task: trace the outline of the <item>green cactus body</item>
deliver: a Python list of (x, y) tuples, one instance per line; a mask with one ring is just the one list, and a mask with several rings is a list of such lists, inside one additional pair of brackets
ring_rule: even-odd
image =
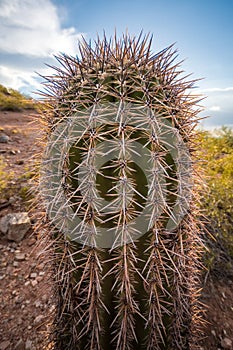
[(202, 250), (195, 215), (195, 207), (191, 198), (194, 192), (195, 178), (190, 156), (193, 147), (194, 127), (197, 122), (197, 98), (186, 91), (194, 84), (181, 79), (177, 64), (173, 64), (174, 54), (171, 47), (153, 56), (147, 38), (126, 37), (109, 41), (99, 39), (93, 48), (84, 41), (80, 46), (80, 59), (63, 55), (57, 58), (64, 68), (55, 68), (58, 74), (46, 79), (49, 92), (47, 97), (50, 103), (50, 110), (46, 114), (48, 137), (41, 172), (41, 191), (46, 204), (48, 218), (51, 224), (54, 251), (57, 309), (55, 324), (54, 348), (61, 350), (87, 349), (96, 350), (158, 349), (185, 350), (191, 348), (199, 313), (196, 299), (198, 254)]

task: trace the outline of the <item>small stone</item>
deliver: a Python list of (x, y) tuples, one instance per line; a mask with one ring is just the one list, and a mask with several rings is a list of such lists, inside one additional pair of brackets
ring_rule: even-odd
[(37, 280), (31, 280), (31, 285), (34, 287), (38, 284)]
[(28, 245), (29, 247), (33, 246), (36, 242), (36, 240), (37, 239), (33, 238), (28, 241)]
[(52, 305), (49, 310), (50, 314), (51, 313), (55, 310), (55, 305)]
[(25, 345), (23, 340), (21, 338), (17, 343), (14, 349), (15, 350), (25, 350)]
[(46, 294), (42, 296), (42, 300), (45, 302), (49, 301), (48, 300), (48, 296)]
[(216, 337), (216, 333), (215, 330), (211, 330), (211, 334), (215, 337)]
[(14, 267), (18, 267), (19, 265), (20, 264), (16, 261), (14, 261), (13, 264)]
[(16, 253), (15, 255), (15, 259), (18, 261), (24, 261), (25, 259), (25, 254), (23, 253)]
[(32, 348), (33, 344), (31, 340), (28, 339), (26, 342), (25, 346), (25, 350), (32, 350)]
[(38, 308), (42, 306), (43, 305), (39, 302), (41, 301), (35, 301), (34, 305), (35, 305), (36, 308)]
[(18, 212), (20, 213), (16, 213), (8, 214), (1, 218), (0, 223), (0, 230), (3, 234), (7, 234), (7, 238), (10, 240), (18, 243), (19, 242), (23, 239), (28, 230), (30, 229), (31, 225), (30, 218), (29, 218), (27, 213), (25, 212)]
[(11, 275), (12, 274), (12, 270), (11, 266), (7, 266), (6, 269), (6, 273), (7, 275)]
[(227, 349), (232, 350), (232, 344), (233, 346), (232, 341), (232, 340), (226, 337), (221, 340), (221, 345), (223, 349)]
[(36, 279), (35, 278), (37, 277), (37, 273), (35, 272), (30, 274), (30, 278)]
[(16, 196), (13, 196), (9, 198), (9, 200), (10, 204), (14, 204), (16, 202), (17, 198)]
[(9, 220), (11, 216), (11, 214), (8, 214), (4, 216), (0, 219), (0, 232), (3, 232), (1, 233), (6, 234), (8, 230), (8, 226)]
[(27, 281), (23, 284), (27, 287), (30, 283), (30, 281)]
[(17, 304), (21, 304), (23, 302), (23, 298), (18, 295), (17, 297), (16, 295), (15, 302)]
[(9, 346), (10, 346), (10, 342), (8, 341), (4, 341), (0, 343), (0, 350), (8, 350)]
[(42, 315), (38, 315), (34, 320), (34, 325), (39, 325), (44, 318), (44, 316)]
[(10, 141), (10, 137), (7, 135), (3, 133), (1, 133), (0, 136), (0, 143), (8, 143)]
[(45, 266), (44, 264), (40, 264), (36, 267), (40, 270), (44, 270)]

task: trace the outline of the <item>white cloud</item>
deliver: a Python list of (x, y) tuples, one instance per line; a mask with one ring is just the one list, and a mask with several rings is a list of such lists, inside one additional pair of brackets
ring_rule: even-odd
[[(42, 87), (41, 82), (37, 73), (30, 71), (32, 70), (20, 69), (4, 66), (0, 66), (0, 84), (1, 84), (7, 87), (13, 88), (17, 90), (20, 90), (24, 92), (37, 98), (40, 96), (37, 96), (37, 91), (42, 90), (43, 90), (43, 85)], [(39, 73), (44, 76), (53, 74), (52, 69), (45, 67), (40, 69), (39, 68)]]
[(229, 87), (221, 88), (216, 87), (212, 88), (200, 89), (201, 94), (202, 93), (206, 93), (211, 92), (209, 93), (216, 92), (229, 92), (233, 91), (233, 87)]
[(205, 108), (205, 111), (201, 113), (202, 117), (208, 115), (209, 117), (203, 121), (203, 125), (208, 128), (212, 128), (218, 126), (225, 125), (229, 125), (229, 126), (233, 124), (233, 89), (233, 86), (223, 87), (220, 88), (216, 87), (212, 88), (200, 89), (199, 91), (207, 97), (203, 100), (203, 104)]
[(0, 51), (12, 54), (20, 54), (29, 56), (48, 57), (59, 52), (64, 52), (71, 55), (77, 53), (77, 42), (81, 37), (81, 33), (78, 33), (74, 27), (64, 28), (61, 27), (61, 19), (59, 18), (56, 6), (49, 0), (0, 0)]
[(208, 109), (211, 111), (220, 111), (221, 110), (220, 106), (212, 106)]

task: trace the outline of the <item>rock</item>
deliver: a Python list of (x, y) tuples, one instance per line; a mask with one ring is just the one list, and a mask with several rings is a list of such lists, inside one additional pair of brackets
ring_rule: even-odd
[(36, 267), (41, 271), (44, 270), (45, 266), (45, 264), (40, 264)]
[(35, 279), (37, 277), (37, 273), (35, 272), (34, 272), (30, 274), (30, 278)]
[(32, 350), (33, 346), (33, 344), (31, 340), (27, 339), (25, 346), (25, 350)]
[(15, 299), (15, 303), (18, 304), (22, 304), (23, 300), (24, 299), (20, 296), (16, 296)]
[(39, 325), (44, 318), (44, 316), (42, 315), (38, 315), (34, 320), (34, 325)]
[(0, 223), (0, 230), (3, 234), (7, 234), (7, 238), (12, 241), (16, 242), (20, 242), (24, 237), (28, 230), (30, 229), (31, 225), (30, 218), (29, 218), (27, 213), (26, 212), (22, 212), (20, 213), (16, 213), (8, 214), (1, 218)]
[(0, 343), (0, 350), (8, 350), (10, 345), (10, 342), (8, 341), (4, 341)]
[(211, 334), (215, 337), (216, 337), (216, 333), (215, 330), (211, 330)]
[(15, 346), (14, 350), (25, 350), (25, 345), (23, 340), (21, 339), (20, 339)]
[(25, 254), (23, 253), (18, 253), (18, 251), (15, 255), (15, 259), (18, 261), (24, 261), (25, 259)]
[(232, 350), (232, 345), (233, 347), (232, 340), (226, 337), (221, 340), (221, 345), (223, 349), (227, 349)]
[(34, 304), (36, 308), (38, 308), (42, 306), (41, 302), (39, 301), (35, 301)]
[(37, 280), (31, 280), (31, 285), (34, 287), (38, 284)]
[(8, 143), (10, 140), (9, 136), (5, 135), (7, 134), (1, 133), (0, 136), (0, 143)]
[(28, 241), (28, 245), (29, 247), (33, 246), (36, 242), (36, 240), (37, 239), (33, 238)]

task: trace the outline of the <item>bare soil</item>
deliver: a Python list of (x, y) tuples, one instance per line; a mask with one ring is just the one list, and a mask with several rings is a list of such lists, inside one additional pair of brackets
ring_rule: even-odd
[[(33, 226), (21, 243), (10, 242), (2, 234), (0, 237), (0, 350), (41, 350), (45, 344), (51, 329), (54, 307), (52, 295), (52, 279), (49, 267), (44, 260), (39, 258), (42, 247), (37, 245), (38, 235)], [(7, 213), (25, 211), (29, 210), (26, 195), (29, 184), (28, 175), (33, 168), (35, 154), (41, 152), (41, 148), (36, 140), (40, 135), (40, 126), (38, 120), (38, 115), (27, 112), (0, 112), (0, 130), (10, 137), (10, 141), (6, 143), (0, 143), (0, 156), (7, 164), (7, 171), (14, 174), (10, 181), (9, 185), (0, 201), (0, 218)], [(227, 347), (223, 339), (233, 340), (233, 278), (218, 278), (209, 276), (205, 284), (203, 282), (202, 299), (207, 308), (205, 317), (207, 322), (206, 326), (203, 330), (203, 338), (200, 342), (200, 350), (233, 349), (233, 347)], [(35, 215), (32, 223), (36, 224)], [(19, 253), (23, 254), (19, 260)], [(30, 215), (34, 214), (32, 209)]]

